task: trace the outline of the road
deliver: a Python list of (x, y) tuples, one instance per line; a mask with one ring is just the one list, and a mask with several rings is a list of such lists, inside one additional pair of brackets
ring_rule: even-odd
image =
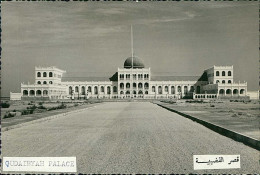
[[(2, 135), (3, 156), (27, 156), (35, 157), (39, 156), (46, 157), (57, 157), (76, 156), (78, 173), (175, 173), (246, 173), (260, 173), (260, 167), (259, 163), (260, 155), (258, 151), (238, 142), (232, 140), (212, 131), (201, 125), (149, 102), (112, 102), (102, 104), (88, 110), (70, 115), (57, 118), (39, 123), (29, 125), (3, 132)], [(241, 169), (223, 170), (193, 170), (193, 155), (205, 155), (203, 154), (220, 155), (235, 155), (240, 154), (241, 158)]]

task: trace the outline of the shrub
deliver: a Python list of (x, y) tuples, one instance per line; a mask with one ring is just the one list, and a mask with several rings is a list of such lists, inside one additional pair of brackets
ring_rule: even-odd
[(17, 114), (15, 113), (13, 114), (9, 113), (7, 114), (5, 114), (3, 118), (10, 118), (15, 116)]
[(37, 109), (45, 109), (47, 108), (42, 105), (41, 105), (37, 107), (39, 108)]
[(27, 109), (34, 110), (37, 108), (34, 104), (33, 106), (29, 107), (27, 107)]
[(33, 114), (35, 109), (30, 109), (26, 108), (28, 109), (26, 110), (21, 111), (21, 115), (24, 115)]
[(9, 108), (10, 106), (10, 104), (5, 102), (3, 102), (2, 104), (1, 102), (1, 107), (4, 108)]

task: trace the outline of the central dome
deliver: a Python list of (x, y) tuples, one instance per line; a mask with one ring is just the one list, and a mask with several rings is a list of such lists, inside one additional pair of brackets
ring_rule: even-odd
[(133, 58), (133, 67), (134, 69), (138, 68), (136, 69), (140, 69), (144, 68), (144, 64), (142, 60), (140, 58), (133, 56), (135, 57), (131, 57), (127, 58), (124, 63), (124, 68), (130, 69), (131, 67), (132, 69), (132, 58)]

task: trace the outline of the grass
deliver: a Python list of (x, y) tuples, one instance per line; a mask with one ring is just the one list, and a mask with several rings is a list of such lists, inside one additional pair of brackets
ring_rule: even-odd
[[(17, 114), (14, 116), (27, 115), (37, 113), (43, 113), (43, 112), (56, 110), (69, 108), (74, 107), (76, 107), (83, 104), (88, 104), (99, 103), (103, 101), (97, 100), (86, 100), (84, 101), (77, 101), (79, 102), (73, 101), (55, 102), (51, 101), (47, 101), (41, 102), (43, 101), (38, 102), (32, 101), (6, 101), (3, 103), (1, 103), (1, 107), (2, 105), (7, 108), (3, 108), (3, 106), (1, 110), (2, 114), (2, 118), (7, 118), (14, 117), (13, 114), (13, 113)], [(11, 113), (10, 115), (8, 114)]]

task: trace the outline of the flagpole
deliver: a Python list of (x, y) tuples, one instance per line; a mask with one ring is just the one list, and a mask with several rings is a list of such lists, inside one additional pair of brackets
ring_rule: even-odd
[(131, 47), (132, 61), (132, 70), (133, 68), (133, 33), (132, 24), (131, 27)]
[(132, 87), (130, 92), (132, 99), (133, 97), (133, 33), (132, 24), (131, 26), (131, 54), (132, 58), (131, 59), (132, 63), (131, 74), (131, 83), (130, 87)]

